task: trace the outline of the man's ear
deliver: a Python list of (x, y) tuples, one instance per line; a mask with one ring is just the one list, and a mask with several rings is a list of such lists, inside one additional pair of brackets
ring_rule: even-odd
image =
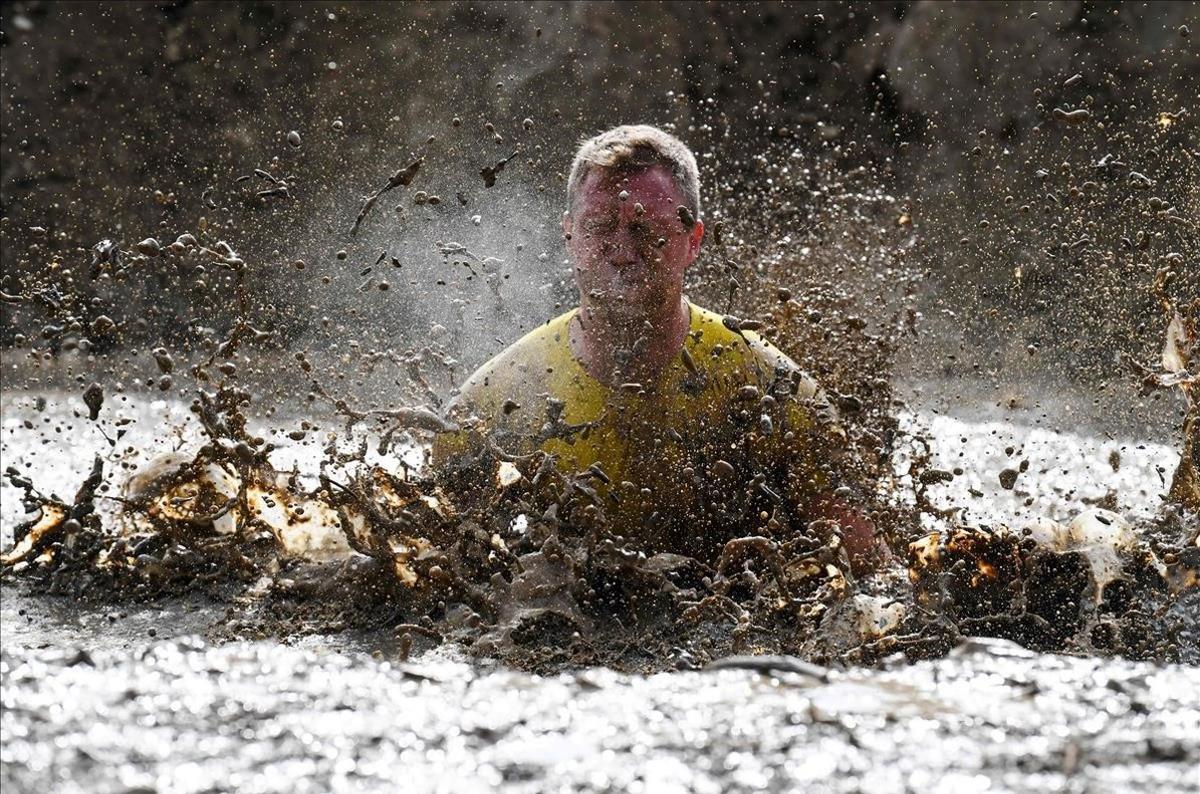
[(697, 257), (701, 246), (704, 234), (704, 223), (698, 219), (689, 235), (689, 257), (693, 260)]

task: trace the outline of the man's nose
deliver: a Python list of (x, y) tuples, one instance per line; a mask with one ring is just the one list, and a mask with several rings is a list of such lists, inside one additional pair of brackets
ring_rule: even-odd
[(643, 259), (639, 244), (637, 239), (626, 226), (621, 225), (614, 234), (611, 241), (613, 246), (610, 256), (610, 261), (617, 266), (629, 266), (639, 264)]

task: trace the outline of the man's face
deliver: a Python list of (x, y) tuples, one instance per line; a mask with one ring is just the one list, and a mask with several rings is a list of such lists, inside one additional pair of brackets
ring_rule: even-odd
[(575, 206), (564, 218), (564, 232), (569, 236), (567, 247), (574, 266), (577, 284), (586, 302), (614, 318), (627, 317), (634, 321), (679, 298), (685, 268), (696, 259), (703, 235), (703, 225), (699, 220), (687, 225), (680, 218), (679, 208), (686, 201), (668, 168), (657, 165), (630, 171), (595, 169), (586, 176), (576, 195)]

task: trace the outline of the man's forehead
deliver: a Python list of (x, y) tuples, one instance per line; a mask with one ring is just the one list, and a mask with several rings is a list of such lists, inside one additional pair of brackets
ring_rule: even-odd
[(629, 169), (594, 169), (588, 173), (580, 187), (580, 197), (586, 204), (605, 204), (620, 200), (622, 190), (628, 194), (625, 200), (639, 202), (648, 208), (652, 205), (674, 212), (677, 206), (684, 203), (684, 197), (670, 169), (660, 164)]

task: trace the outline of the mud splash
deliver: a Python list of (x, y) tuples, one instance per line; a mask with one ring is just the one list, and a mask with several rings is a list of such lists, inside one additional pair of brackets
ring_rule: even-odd
[[(987, 236), (1002, 224), (892, 192), (894, 175), (840, 129), (818, 124), (811, 139), (774, 121), (779, 106), (765, 97), (752, 111), (771, 137), (751, 154), (719, 108), (693, 125), (697, 146), (715, 157), (705, 257), (689, 276), (689, 292), (739, 327), (759, 329), (816, 376), (840, 411), (847, 434), (844, 493), (871, 515), (895, 559), (874, 577), (855, 579), (835, 526), (793, 528), (764, 511), (754, 531), (728, 540), (714, 559), (648, 553), (608, 521), (591, 485), (600, 472), (561, 472), (545, 454), (515, 458), (493, 449), (467, 474), (429, 472), (421, 458), (431, 434), (447, 429), (442, 400), (496, 329), (521, 330), (567, 298), (542, 228), (520, 237), (511, 262), (464, 236), (434, 240), (426, 228), (469, 230), (483, 224), (477, 181), (488, 191), (522, 190), (518, 168), (547, 177), (533, 118), (514, 127), (515, 148), (486, 120), (482, 142), (512, 154), (477, 169), (475, 141), (456, 115), (443, 142), (432, 135), (361, 182), (365, 194), (337, 210), (338, 237), (304, 241), (313, 254), (239, 254), (236, 233), (293, 210), (330, 175), (306, 173), (303, 158), (322, 138), (289, 133), (282, 152), (200, 196), (199, 217), (185, 222), (174, 192), (157, 191), (161, 231), (132, 245), (106, 236), (74, 267), (71, 252), (34, 242), (28, 254), (50, 262), (3, 302), (45, 320), (30, 370), (110, 346), (119, 352), (64, 365), (61, 378), (78, 381), (89, 424), (107, 437), (114, 454), (98, 459), (72, 500), (44, 494), (18, 470), (5, 472), (31, 513), (3, 558), (5, 575), (41, 590), (106, 601), (158, 599), (195, 591), (231, 605), (214, 636), (238, 638), (388, 627), (404, 650), (450, 641), (517, 667), (539, 670), (595, 664), (647, 670), (694, 666), (733, 653), (789, 653), (811, 660), (871, 663), (900, 651), (913, 658), (943, 655), (965, 635), (991, 634), (1043, 649), (1195, 662), (1200, 443), (1196, 285), (1185, 230), (1195, 189), (1151, 178), (1113, 154), (1091, 158), (1091, 149), (1134, 136), (1145, 117), (1101, 127), (1089, 110), (1037, 110), (1068, 138), (1027, 148), (1028, 166), (1068, 149), (1077, 163), (1036, 171), (1035, 185), (1053, 185), (1036, 230), (1048, 259), (1091, 256), (1106, 283), (1126, 272), (1099, 244), (1115, 235), (1140, 275), (1155, 262), (1151, 286), (1168, 330), (1160, 361), (1126, 360), (1148, 392), (1182, 394), (1186, 402), (1182, 461), (1158, 516), (1134, 527), (1104, 503), (1062, 522), (1033, 519), (1007, 526), (967, 523), (961, 505), (938, 504), (937, 490), (965, 472), (933, 466), (929, 440), (898, 422), (897, 359), (927, 341), (927, 264), (950, 253), (928, 250), (974, 223)], [(165, 394), (189, 394), (204, 439), (127, 477), (122, 420), (112, 416), (127, 378)], [(151, 348), (154, 370), (147, 376), (121, 336), (146, 318), (104, 315), (96, 290), (141, 288), (156, 281), (205, 293), (213, 312), (186, 322), (187, 342)], [(437, 298), (427, 334), (409, 305), (408, 348), (362, 319), (368, 298), (405, 289), (415, 305), (430, 283), (455, 288)], [(280, 332), (268, 284), (291, 272), (314, 274), (302, 334)], [(1188, 114), (1174, 111), (1155, 124), (1150, 138), (1187, 177), (1197, 160), (1181, 139)], [(996, 169), (1008, 221), (1031, 208), (1019, 169)], [(298, 421), (269, 435), (257, 429), (293, 391), (302, 394)], [(492, 192), (500, 218), (524, 225), (535, 206)], [(320, 454), (315, 472), (278, 464), (278, 455), (298, 445)], [(1005, 490), (1037, 475), (1015, 460), (998, 475)], [(417, 245), (436, 250), (435, 267), (414, 278)], [(383, 229), (383, 198), (393, 201), (403, 240)], [(1008, 157), (1012, 152), (984, 140), (977, 157)], [(1101, 223), (1114, 201), (1121, 206), (1119, 222)], [(543, 284), (519, 289), (523, 269)], [(340, 117), (330, 123), (332, 141), (345, 130)], [(1016, 286), (1034, 279), (1017, 263)]]
[[(115, 511), (96, 510), (104, 463), (100, 456), (71, 503), (46, 497), (16, 471), (6, 472), (36, 517), (19, 527), (3, 561), (7, 574), (52, 592), (103, 601), (144, 600), (195, 592), (230, 603), (226, 618), (210, 630), (221, 639), (387, 629), (395, 633), (399, 655), (448, 641), (517, 668), (540, 671), (598, 665), (641, 671), (696, 667), (735, 654), (788, 654), (821, 663), (873, 663), (900, 652), (912, 659), (942, 656), (967, 636), (1002, 636), (1032, 648), (1172, 661), (1200, 662), (1195, 604), (1200, 566), (1200, 539), (1186, 497), (1147, 525), (1134, 527), (1114, 512), (1094, 508), (1068, 522), (1032, 521), (1023, 526), (966, 526), (927, 499), (926, 491), (954, 474), (930, 467), (924, 438), (903, 433), (889, 414), (883, 428), (912, 449), (902, 479), (896, 454), (855, 457), (858, 487), (870, 486), (873, 510), (899, 560), (875, 576), (855, 580), (835, 527), (829, 533), (797, 533), (765, 520), (760, 533), (731, 539), (715, 561), (668, 553), (646, 554), (608, 522), (589, 482), (595, 473), (565, 473), (544, 453), (514, 458), (492, 448), (470, 470), (450, 474), (368, 463), (368, 448), (384, 452), (399, 432), (414, 440), (450, 428), (427, 408), (368, 413), (330, 397), (350, 439), (357, 424), (376, 423), (352, 445), (330, 441), (315, 477), (277, 470), (270, 461), (275, 448), (248, 429), (249, 393), (225, 382), (212, 392), (201, 390), (192, 407), (207, 440), (194, 456), (165, 456), (126, 482)], [(1196, 337), (1173, 319), (1160, 374), (1143, 367), (1147, 385), (1182, 388), (1194, 399)], [(1172, 482), (1172, 496), (1196, 476), (1186, 453)], [(852, 439), (880, 438), (881, 426), (852, 419)], [(237, 327), (217, 351), (234, 350)], [(219, 354), (195, 370), (219, 369)], [(1195, 428), (1195, 403), (1191, 402), (1186, 427)]]
[[(454, 429), (439, 413), (441, 391), (432, 382), (453, 379), (455, 360), (437, 341), (402, 352), (351, 345), (351, 353), (319, 366), (302, 350), (292, 357), (308, 384), (308, 405), (326, 406), (343, 429), (318, 434), (316, 412), (276, 442), (251, 429), (265, 413), (253, 386), (270, 370), (245, 371), (247, 347), (271, 344), (272, 335), (256, 326), (249, 263), (212, 229), (180, 234), (170, 246), (148, 237), (128, 252), (107, 240), (91, 254), (94, 271), (121, 273), (174, 257), (223, 274), (238, 314), (222, 339), (207, 333), (200, 358), (156, 348), (157, 381), (190, 376), (197, 385), (191, 411), (204, 433), (196, 452), (162, 457), (120, 484), (121, 495), (101, 494), (106, 462), (99, 456), (72, 501), (44, 495), (14, 468), (5, 472), (33, 517), (15, 529), (13, 546), (3, 557), (5, 575), (50, 592), (103, 601), (160, 599), (196, 592), (229, 604), (229, 614), (210, 631), (222, 639), (388, 628), (396, 634), (401, 654), (449, 641), (518, 668), (540, 671), (599, 664), (627, 670), (688, 669), (731, 654), (790, 654), (814, 661), (871, 664), (899, 652), (915, 659), (941, 656), (967, 635), (1003, 636), (1033, 648), (1173, 661), (1200, 661), (1195, 600), (1200, 557), (1196, 527), (1197, 311), (1171, 292), (1183, 260), (1168, 258), (1153, 284), (1169, 326), (1160, 366), (1130, 362), (1146, 388), (1179, 391), (1188, 402), (1183, 457), (1170, 491), (1174, 503), (1146, 525), (1134, 527), (1108, 509), (1087, 510), (1070, 521), (974, 526), (959, 520), (960, 509), (935, 506), (931, 492), (962, 473), (933, 468), (928, 440), (900, 424), (892, 369), (900, 346), (918, 331), (919, 272), (906, 259), (913, 243), (903, 202), (878, 189), (869, 171), (844, 172), (830, 160), (815, 181), (825, 187), (820, 202), (805, 204), (794, 194), (809, 183), (777, 180), (768, 221), (737, 215), (713, 222), (711, 249), (692, 285), (702, 300), (725, 309), (737, 327), (756, 328), (803, 360), (839, 407), (847, 433), (843, 489), (873, 518), (895, 559), (876, 575), (856, 580), (835, 526), (794, 528), (763, 510), (755, 530), (729, 539), (712, 560), (643, 550), (635, 532), (610, 524), (591, 484), (599, 472), (561, 472), (546, 454), (512, 457), (493, 447), (467, 472), (434, 472), (412, 461), (434, 433)], [(360, 407), (340, 394), (347, 364), (367, 375), (383, 363), (403, 371), (404, 389), (427, 400), (411, 407)], [(766, 232), (803, 209), (829, 229), (855, 230), (831, 250), (774, 239)], [(383, 192), (410, 188), (424, 160), (417, 157), (365, 200), (352, 225), (356, 233)], [(317, 471), (284, 470), (271, 461), (292, 442), (319, 443)], [(107, 415), (105, 389), (95, 382), (82, 393), (91, 423)], [(487, 262), (458, 243), (438, 244), (453, 265)], [(1019, 464), (999, 475), (1005, 489), (1027, 474)], [(13, 299), (51, 300), (45, 290)], [(835, 267), (840, 283), (815, 275)], [(399, 451), (400, 457), (383, 466), (376, 459)], [(498, 280), (487, 285), (502, 306)]]

